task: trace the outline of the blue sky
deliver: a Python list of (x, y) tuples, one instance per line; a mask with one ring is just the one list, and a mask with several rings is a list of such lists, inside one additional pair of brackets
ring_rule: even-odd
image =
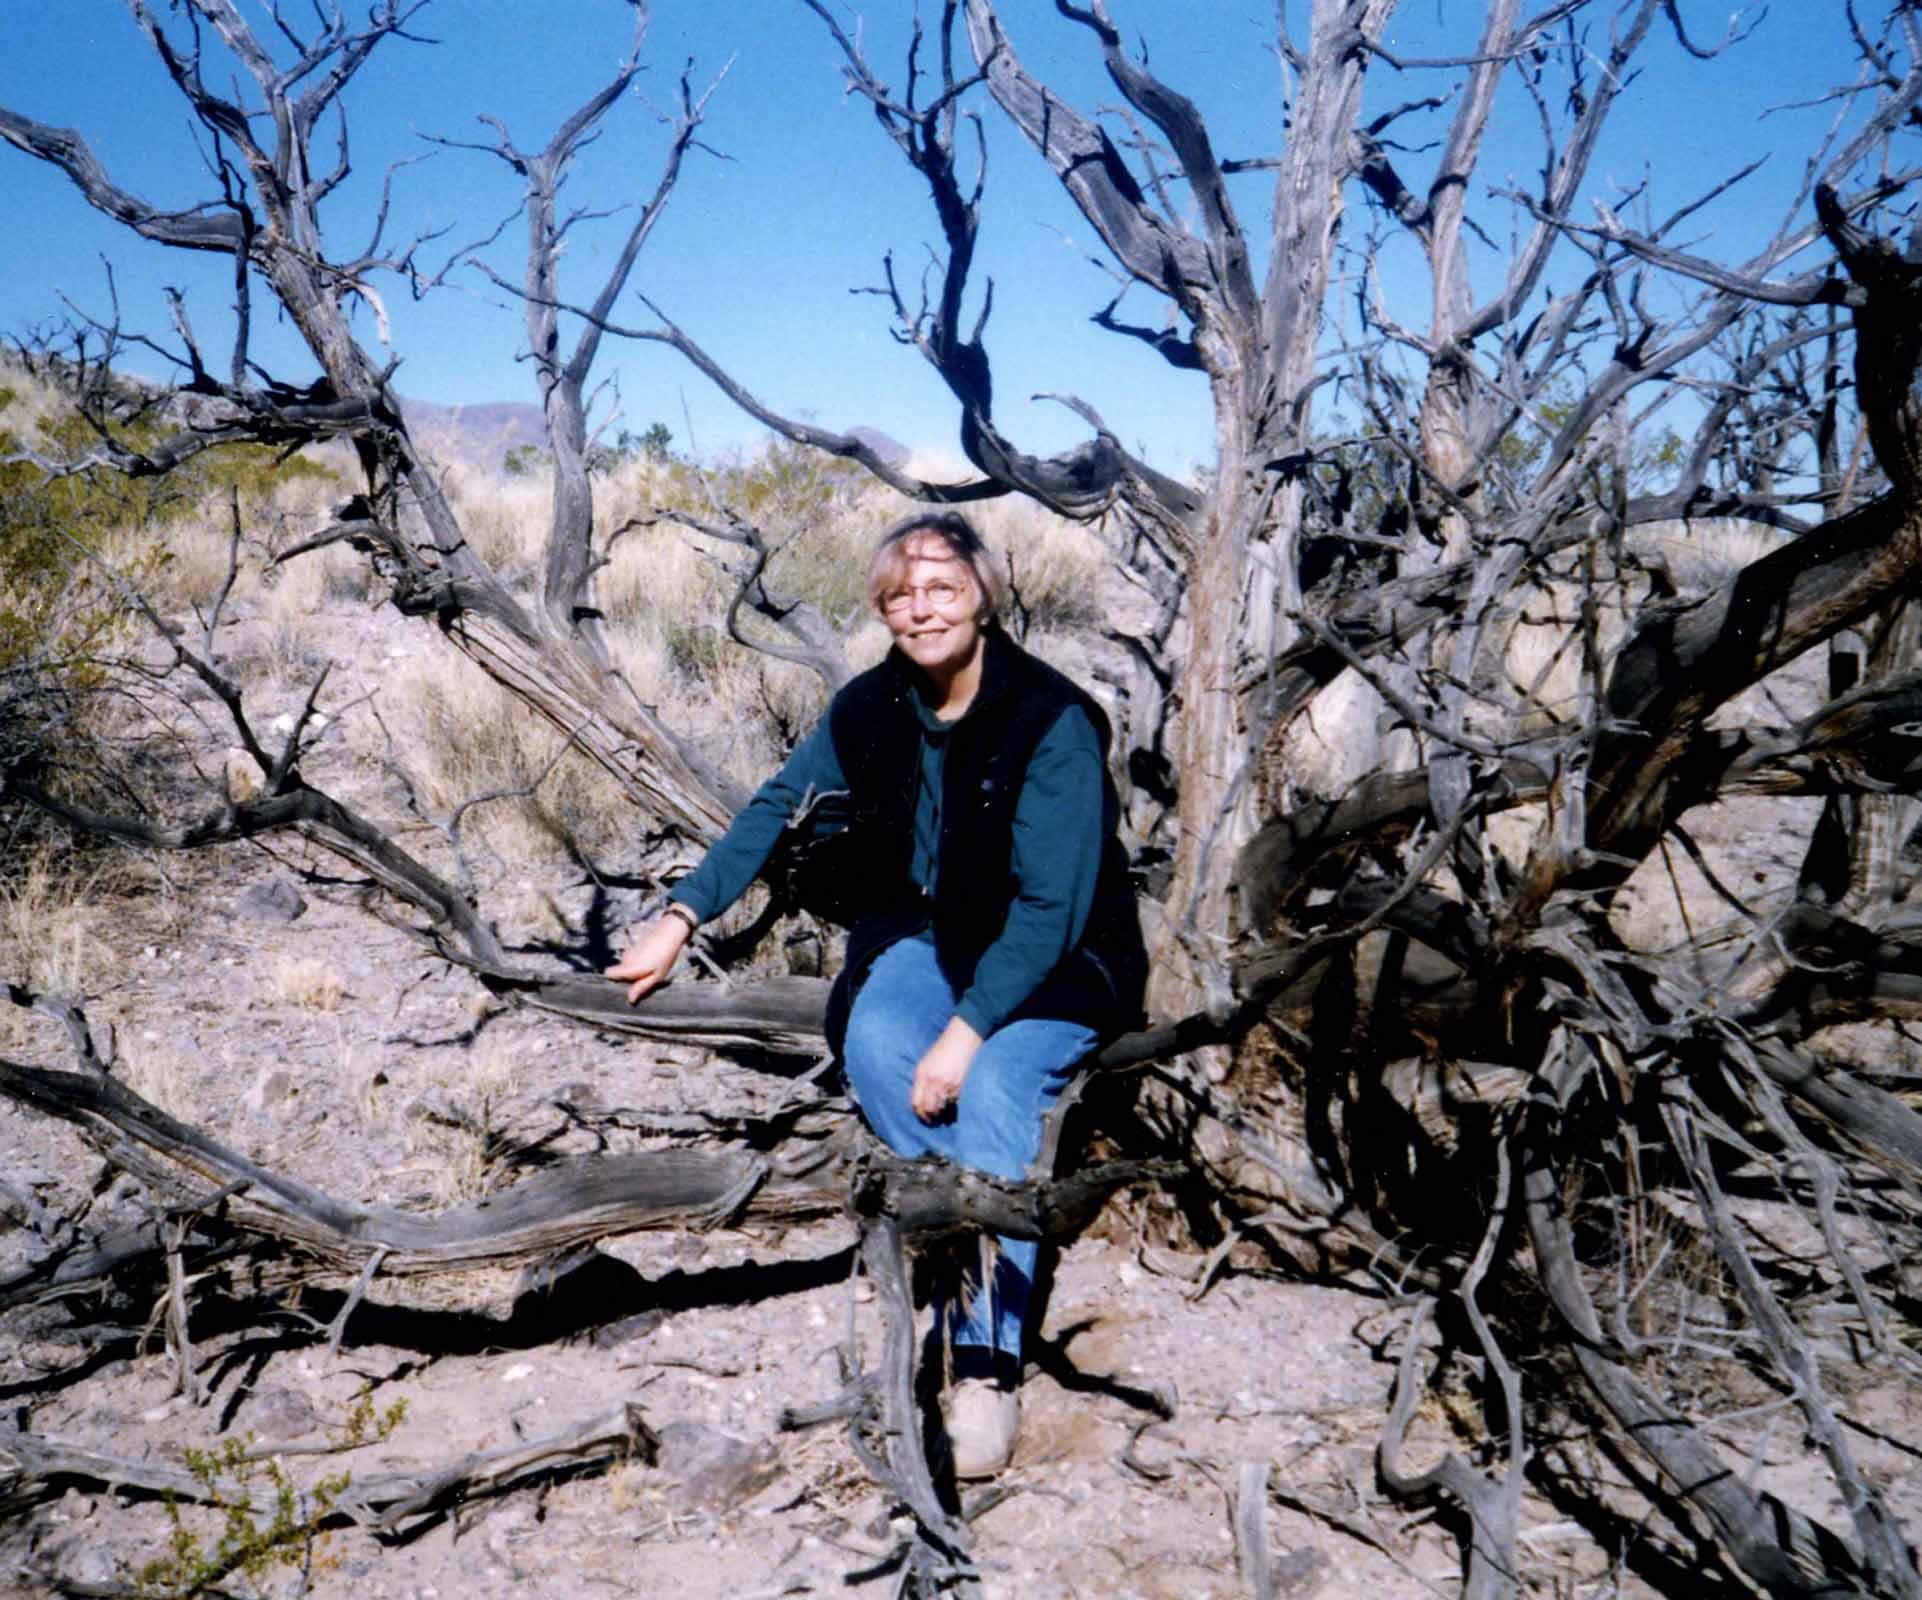
[[(894, 341), (884, 301), (851, 291), (878, 283), (888, 249), (911, 283), (939, 237), (923, 188), (861, 102), (845, 95), (836, 51), (823, 26), (795, 0), (655, 0), (644, 79), (582, 161), (571, 192), (581, 205), (619, 206), (651, 193), (665, 139), (655, 108), (671, 107), (684, 65), (700, 86), (726, 71), (710, 102), (704, 138), (724, 159), (696, 152), (633, 281), (775, 408), (836, 428), (875, 426), (910, 444), (953, 451), (954, 407), (917, 355)], [(437, 0), (416, 26), (437, 45), (389, 41), (348, 93), (355, 177), (327, 214), (342, 251), (359, 248), (387, 164), (425, 155), (395, 177), (396, 233), (447, 227), (446, 247), (486, 235), (517, 201), (513, 175), (486, 155), (430, 148), (420, 136), (483, 137), (476, 113), (499, 115), (524, 147), (541, 145), (558, 119), (607, 79), (626, 45), (631, 12), (621, 0)], [(989, 332), (1000, 424), (1024, 449), (1060, 450), (1086, 431), (1064, 408), (1027, 399), (1040, 390), (1079, 394), (1157, 465), (1180, 471), (1212, 454), (1203, 380), (1087, 323), (1113, 292), (1090, 232), (984, 98), (990, 168), (978, 283), (996, 280)], [(1770, 165), (1740, 193), (1704, 212), (1694, 238), (1704, 254), (1738, 260), (1774, 222), (1832, 108), (1803, 106), (1853, 71), (1838, 5), (1778, 4), (1751, 39), (1717, 63), (1688, 61), (1661, 24), (1593, 173), (1598, 196), (1651, 179), (1658, 215), (1757, 155)], [(211, 192), (185, 111), (118, 0), (13, 1), (6, 13), (0, 105), (82, 133), (118, 183), (160, 204), (190, 204)], [(111, 259), (125, 326), (166, 334), (165, 284), (185, 289), (204, 343), (225, 348), (229, 269), (220, 262), (152, 247), (91, 213), (64, 177), (0, 145), (10, 222), (0, 265), (0, 331), (17, 333), (62, 315), (61, 295), (104, 316)], [(1283, 139), (1272, 8), (1261, 0), (1109, 0), (1128, 37), (1146, 40), (1154, 70), (1203, 106), (1224, 156), (1274, 154)], [(403, 392), (447, 403), (532, 399), (516, 309), (471, 272), (421, 305), (388, 283)], [(657, 419), (704, 453), (751, 445), (760, 432), (669, 351), (610, 344), (602, 370), (619, 379), (623, 419), (638, 431)], [(1086, 35), (1045, 0), (1004, 0), (1003, 23), (1029, 66), (1085, 112), (1116, 101)], [(1500, 243), (1514, 226), (1489, 186), (1533, 183), (1540, 158), (1527, 102), (1508, 96), (1476, 184), (1475, 215)], [(1456, 56), (1472, 49), (1482, 9), (1459, 0), (1407, 0), (1384, 41), (1399, 54)], [(885, 79), (902, 83), (909, 4), (880, 2), (846, 10)], [(589, 298), (624, 227), (619, 217), (579, 236), (566, 264), (570, 295)], [(1371, 111), (1448, 90), (1460, 70), (1390, 71), (1370, 71)], [(264, 316), (256, 348), (276, 369), (305, 377), (311, 366)], [(1271, 185), (1258, 173), (1235, 180), (1242, 221), (1258, 235)], [(1697, 41), (1720, 38), (1728, 5), (1681, 0)], [(1408, 246), (1386, 253), (1390, 293), (1421, 291)], [(1443, 112), (1397, 124), (1409, 144), (1441, 136)], [(1161, 306), (1136, 289), (1123, 314), (1158, 325)], [(1415, 148), (1402, 157), (1410, 186), (1421, 189), (1429, 156)], [(511, 228), (492, 258), (514, 278)], [(1355, 197), (1349, 236), (1368, 225)], [(631, 294), (619, 314), (646, 320)], [(240, 2), (264, 26), (264, 5)]]

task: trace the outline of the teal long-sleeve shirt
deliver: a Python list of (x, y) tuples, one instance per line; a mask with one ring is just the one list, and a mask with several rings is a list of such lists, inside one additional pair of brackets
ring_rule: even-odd
[[(1042, 737), (1030, 761), (1015, 809), (1010, 863), (1017, 891), (1001, 933), (982, 955), (971, 983), (956, 1005), (955, 1014), (984, 1038), (1009, 1018), (1081, 939), (1091, 909), (1106, 830), (1101, 750), (1093, 726), (1080, 707), (1069, 706)], [(762, 869), (783, 829), (811, 795), (848, 789), (825, 715), (794, 750), (779, 772), (759, 789), (696, 869), (670, 895), (705, 921), (730, 907)], [(938, 874), (943, 766), (951, 725), (941, 723), (922, 703), (923, 742), (911, 868), (915, 884), (932, 892)]]

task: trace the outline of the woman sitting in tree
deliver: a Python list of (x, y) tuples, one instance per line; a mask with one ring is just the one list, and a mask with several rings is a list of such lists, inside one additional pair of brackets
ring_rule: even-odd
[[(666, 978), (693, 930), (728, 908), (762, 869), (786, 826), (819, 795), (846, 794), (859, 851), (859, 895), (844, 967), (829, 999), (828, 1034), (874, 1132), (902, 1156), (938, 1155), (989, 1174), (1020, 1179), (1038, 1150), (1043, 1118), (1080, 1062), (1102, 1038), (1131, 1026), (1139, 1013), (1146, 966), (1106, 762), (1107, 720), (1086, 692), (1012, 642), (996, 620), (1007, 588), (996, 561), (964, 517), (918, 514), (884, 535), (869, 565), (869, 596), (894, 638), (887, 658), (840, 690), (823, 717), (609, 972), (636, 1001)], [(988, 1280), (950, 1297), (954, 1383), (943, 1407), (956, 1477), (987, 1476), (1010, 1461), (1018, 1425), (1022, 1347), (1038, 1248), (1031, 1242), (1001, 1239)]]

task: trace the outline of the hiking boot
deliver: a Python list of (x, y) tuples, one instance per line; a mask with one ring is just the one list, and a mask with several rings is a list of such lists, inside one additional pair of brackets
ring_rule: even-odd
[(1008, 1466), (1013, 1456), (1020, 1418), (1019, 1395), (988, 1378), (966, 1378), (955, 1383), (944, 1404), (944, 1423), (951, 1451), (954, 1476), (959, 1481), (993, 1476)]

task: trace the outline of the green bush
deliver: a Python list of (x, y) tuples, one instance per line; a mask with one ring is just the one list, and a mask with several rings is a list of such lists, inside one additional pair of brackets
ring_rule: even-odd
[[(109, 464), (85, 465), (103, 442), (94, 424), (46, 381), (21, 376), (0, 388), (0, 774), (26, 771), (45, 785), (85, 798), (118, 763), (99, 759), (100, 710), (135, 623), (129, 592), (160, 588), (170, 561), (169, 530), (212, 515), (235, 494), (256, 506), (294, 478), (334, 479), (330, 470), (298, 457), (284, 460), (269, 447), (237, 444), (211, 448), (166, 474), (132, 475)], [(116, 443), (136, 452), (150, 450), (177, 425), (129, 390), (117, 416), (103, 423)], [(19, 843), (18, 826), (0, 783), (0, 835)]]
[[(220, 1532), (211, 1544), (172, 1495), (164, 1502), (169, 1528), (166, 1553), (144, 1564), (136, 1575), (137, 1593), (170, 1600), (208, 1593), (237, 1571), (256, 1586), (274, 1566), (307, 1567), (317, 1538), (353, 1479), (347, 1472), (321, 1476), (304, 1494), (278, 1458), (254, 1455), (251, 1440), (230, 1437), (213, 1450), (184, 1449), (183, 1460), (200, 1489), (199, 1498), (220, 1516)], [(337, 1430), (333, 1448), (345, 1452), (388, 1439), (406, 1416), (407, 1402), (402, 1398), (383, 1411), (376, 1410), (369, 1390), (363, 1390)]]
[[(299, 478), (334, 479), (331, 470), (298, 456), (284, 459), (271, 447), (243, 444), (218, 445), (164, 475), (131, 476), (105, 464), (68, 472), (59, 469), (85, 461), (102, 442), (93, 426), (74, 410), (31, 416), (18, 387), (0, 385), (0, 672), (30, 660), (85, 658), (124, 606), (111, 578), (88, 558), (116, 531), (133, 530), (154, 536), (122, 577), (137, 585), (166, 559), (164, 530), (236, 494), (256, 504), (285, 483)], [(136, 452), (153, 448), (168, 431), (161, 422), (146, 414), (109, 431), (117, 442)], [(54, 468), (20, 457), (28, 450)]]

